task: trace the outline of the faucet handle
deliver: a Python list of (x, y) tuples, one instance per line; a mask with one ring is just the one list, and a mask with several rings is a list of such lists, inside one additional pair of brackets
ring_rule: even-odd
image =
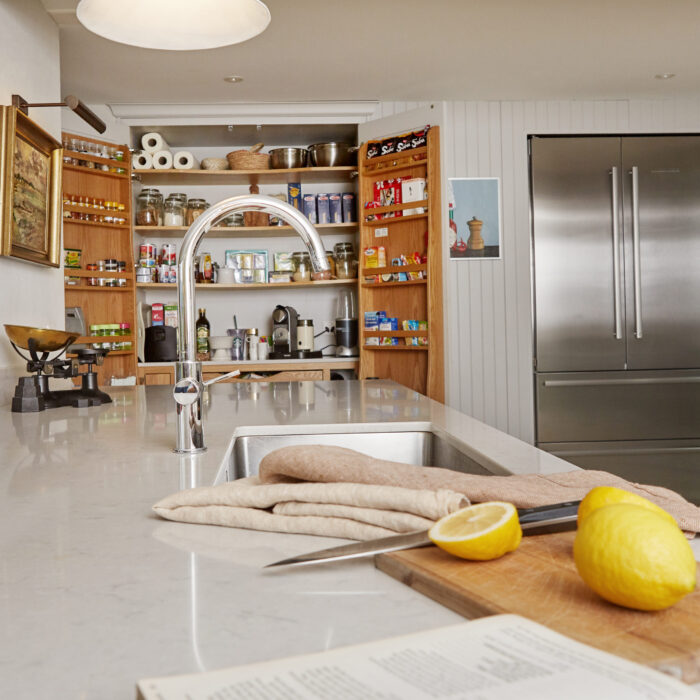
[(173, 395), (176, 402), (181, 405), (186, 406), (192, 405), (200, 398), (202, 386), (194, 379), (189, 377), (184, 377), (176, 382), (173, 388)]
[(240, 370), (234, 370), (232, 371), (214, 378), (203, 382), (203, 386), (206, 387), (229, 378), (235, 377), (240, 375)]

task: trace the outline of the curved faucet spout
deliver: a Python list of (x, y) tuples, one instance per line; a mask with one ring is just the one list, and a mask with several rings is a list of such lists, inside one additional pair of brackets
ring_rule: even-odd
[(258, 211), (274, 215), (288, 223), (298, 233), (308, 250), (313, 268), (316, 273), (329, 271), (329, 264), (318, 232), (303, 214), (288, 204), (272, 197), (251, 194), (232, 197), (218, 202), (197, 217), (186, 233), (180, 250), (177, 274), (178, 296), (179, 357), (176, 367), (174, 395), (177, 405), (177, 435), (175, 451), (187, 453), (205, 451), (202, 427), (201, 410), (201, 398), (202, 388), (201, 363), (196, 360), (196, 323), (194, 261), (199, 243), (210, 227), (236, 211)]

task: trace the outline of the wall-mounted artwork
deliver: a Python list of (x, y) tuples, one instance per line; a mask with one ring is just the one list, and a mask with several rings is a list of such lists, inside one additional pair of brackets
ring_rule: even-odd
[(449, 194), (449, 229), (448, 242), (450, 259), (455, 260), (486, 259), (497, 259), (501, 257), (500, 178), (448, 178)]
[(2, 108), (0, 168), (0, 254), (57, 268), (60, 264), (60, 247), (62, 199), (61, 194), (62, 162), (62, 145), (15, 107), (6, 106)]

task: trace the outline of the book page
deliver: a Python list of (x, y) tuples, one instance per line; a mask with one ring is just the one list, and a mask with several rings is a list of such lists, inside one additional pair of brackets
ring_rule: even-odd
[(543, 697), (565, 697), (569, 700), (590, 700), (593, 696), (623, 700), (698, 700), (697, 692), (669, 676), (572, 640), (541, 625), (516, 615), (497, 615), (438, 629), (312, 654), (253, 664), (200, 674), (142, 680), (138, 685), (139, 697), (145, 700), (318, 700), (439, 700), (443, 698), (478, 700), (539, 700)]

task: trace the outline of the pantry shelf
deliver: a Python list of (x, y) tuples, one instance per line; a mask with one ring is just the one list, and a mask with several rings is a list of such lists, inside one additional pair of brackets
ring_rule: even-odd
[(117, 278), (121, 278), (130, 279), (134, 277), (134, 272), (102, 271), (87, 270), (80, 268), (76, 268), (64, 267), (65, 276), (84, 277), (94, 277)]
[[(231, 238), (236, 237), (275, 237), (282, 236), (297, 237), (298, 233), (290, 226), (263, 226), (255, 227), (235, 226), (233, 227), (212, 227), (206, 232), (205, 237)], [(134, 232), (138, 235), (144, 237), (154, 237), (158, 238), (167, 237), (182, 238), (188, 230), (188, 226), (134, 226)], [(333, 235), (355, 231), (358, 226), (358, 222), (352, 223), (324, 224), (314, 224), (321, 235)]]
[(124, 293), (133, 291), (133, 287), (110, 287), (71, 285), (65, 285), (66, 292), (108, 292)]
[(397, 330), (389, 331), (377, 330), (375, 331), (365, 330), (363, 334), (367, 337), (427, 337), (429, 331), (423, 330)]
[(338, 166), (334, 167), (318, 167), (287, 169), (244, 170), (160, 170), (152, 169), (135, 171), (144, 183), (156, 183), (172, 185), (227, 185), (234, 184), (238, 185), (259, 184), (284, 184), (292, 182), (311, 183), (337, 182), (351, 181), (357, 174), (357, 168), (353, 166)]
[(64, 172), (66, 171), (97, 176), (122, 180), (128, 180), (131, 176), (127, 173), (116, 173), (107, 171), (103, 171), (99, 169), (80, 166), (69, 165), (64, 163), (63, 168)]
[(365, 221), (362, 225), (370, 227), (379, 227), (424, 219), (424, 220), (428, 219), (428, 213), (419, 214), (399, 217), (386, 218), (377, 220)]
[[(260, 283), (216, 284), (199, 283), (195, 284), (196, 289), (210, 291), (237, 290), (250, 290), (292, 288), (303, 288), (325, 286), (355, 285), (357, 281), (356, 277), (351, 279), (322, 280), (307, 282)], [(177, 288), (177, 284), (167, 283), (137, 283), (136, 288), (155, 289), (171, 289), (175, 291)]]
[(129, 230), (130, 226), (128, 223), (124, 224), (116, 224), (101, 222), (87, 221), (64, 217), (63, 222), (66, 224), (75, 224), (83, 226), (87, 226), (97, 228), (119, 229), (124, 230)]
[(361, 349), (368, 351), (429, 351), (429, 346), (425, 345), (418, 345), (414, 346), (404, 345), (364, 345)]
[(374, 283), (366, 282), (361, 283), (361, 286), (365, 288), (373, 288), (396, 287), (414, 285), (427, 285), (427, 279), (420, 279), (418, 280), (395, 281), (387, 282), (378, 282)]

